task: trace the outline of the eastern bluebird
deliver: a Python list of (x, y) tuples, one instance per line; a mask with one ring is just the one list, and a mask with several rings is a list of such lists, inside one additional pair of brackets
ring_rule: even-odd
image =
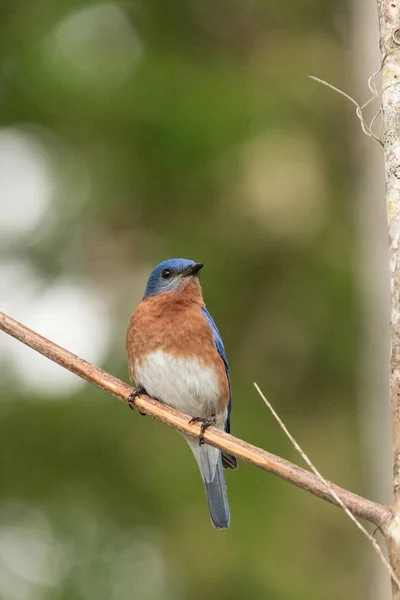
[[(192, 422), (202, 421), (202, 431), (211, 424), (223, 431), (230, 432), (231, 392), (229, 368), (223, 342), (216, 326), (204, 303), (199, 278), (199, 271), (205, 265), (186, 259), (170, 259), (159, 264), (152, 272), (146, 286), (144, 297), (132, 314), (127, 332), (126, 340), (130, 377), (135, 383), (137, 391), (144, 393), (192, 416)], [(185, 436), (199, 466), (212, 522), (216, 529), (229, 528), (230, 516), (223, 468), (237, 468), (237, 462), (235, 457), (203, 443)]]

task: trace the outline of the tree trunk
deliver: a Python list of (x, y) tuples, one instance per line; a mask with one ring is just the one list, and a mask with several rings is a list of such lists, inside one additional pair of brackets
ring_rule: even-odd
[[(390, 398), (393, 436), (393, 484), (395, 517), (385, 532), (390, 561), (396, 575), (400, 577), (400, 380), (400, 213), (400, 49), (400, 12), (398, 0), (378, 0), (378, 9), (380, 33), (380, 44), (382, 63), (382, 86), (385, 90), (382, 95), (383, 111), (383, 125), (382, 140), (384, 148), (386, 191), (386, 206), (389, 237), (389, 254), (391, 309), (390, 325), (391, 329), (390, 378)], [(400, 590), (393, 583), (393, 600), (400, 600)]]

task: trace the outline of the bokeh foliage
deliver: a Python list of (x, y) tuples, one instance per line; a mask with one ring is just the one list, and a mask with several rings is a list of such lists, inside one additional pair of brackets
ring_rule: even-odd
[[(354, 290), (354, 231), (351, 215), (351, 162), (343, 124), (348, 117), (343, 101), (306, 77), (312, 73), (339, 84), (346, 74), (346, 49), (343, 38), (347, 17), (340, 4), (326, 1), (150, 0), (117, 4), (80, 1), (19, 0), (3, 7), (0, 23), (0, 125), (33, 133), (45, 145), (58, 178), (49, 224), (42, 233), (2, 247), (5, 258), (16, 257), (30, 264), (44, 281), (73, 276), (82, 286), (90, 282), (107, 301), (112, 333), (103, 368), (127, 380), (123, 332), (151, 267), (167, 257), (182, 256), (206, 262), (202, 277), (205, 298), (223, 336), (231, 365), (233, 388), (232, 433), (292, 460), (299, 460), (253, 390), (252, 381), (258, 382), (325, 476), (362, 493), (356, 398), (358, 303)], [(57, 600), (138, 599), (235, 599), (302, 600), (365, 597), (364, 540), (339, 511), (245, 464), (227, 476), (232, 516), (231, 530), (217, 534), (210, 525), (199, 475), (186, 444), (169, 428), (139, 416), (88, 384), (58, 402), (42, 398), (5, 376), (0, 424), (1, 524), (14, 530), (32, 522), (51, 550), (50, 572), (42, 582), (21, 569), (14, 586), (3, 583), (3, 600), (18, 598), (12, 590), (23, 581), (20, 597)], [(34, 544), (31, 552), (45, 552)]]

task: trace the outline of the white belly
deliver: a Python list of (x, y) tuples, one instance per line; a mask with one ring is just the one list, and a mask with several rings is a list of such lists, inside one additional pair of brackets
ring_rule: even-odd
[[(218, 412), (219, 398), (219, 387), (217, 377), (211, 368), (201, 365), (195, 358), (185, 359), (168, 355), (160, 349), (147, 355), (144, 360), (136, 361), (135, 376), (136, 384), (143, 387), (149, 395), (172, 407), (182, 411), (192, 416), (200, 416), (209, 417)], [(223, 424), (226, 416), (220, 415)]]

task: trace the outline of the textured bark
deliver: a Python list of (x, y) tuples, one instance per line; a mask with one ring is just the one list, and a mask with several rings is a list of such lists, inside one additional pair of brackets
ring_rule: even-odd
[[(390, 368), (390, 395), (393, 437), (393, 485), (395, 517), (386, 532), (386, 538), (390, 561), (398, 578), (400, 574), (400, 262), (399, 258), (400, 248), (400, 134), (400, 39), (399, 31), (400, 23), (400, 11), (398, 0), (378, 0), (378, 7), (382, 64), (382, 86), (385, 90), (382, 95), (383, 111), (383, 133), (382, 140), (384, 147), (386, 187), (386, 203), (389, 239), (389, 252), (391, 307), (391, 345)], [(400, 590), (393, 585), (393, 600), (400, 600)]]

